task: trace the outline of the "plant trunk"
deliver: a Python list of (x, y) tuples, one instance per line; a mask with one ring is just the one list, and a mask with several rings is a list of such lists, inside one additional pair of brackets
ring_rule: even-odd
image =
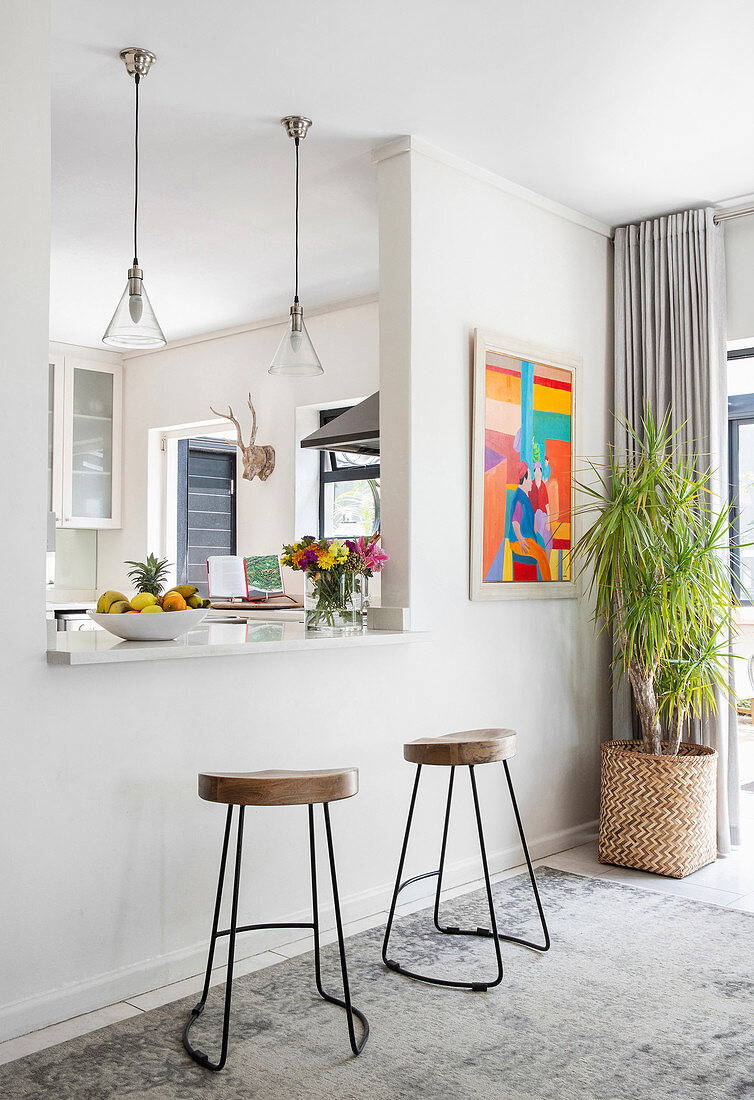
[(667, 755), (677, 756), (682, 736), (682, 732), (686, 716), (685, 712), (676, 709), (673, 714), (673, 721), (671, 727), (668, 746), (666, 752)]
[(660, 756), (662, 752), (661, 737), (661, 729), (658, 716), (658, 709), (656, 696), (654, 688), (654, 676), (631, 664), (628, 669), (629, 677), (641, 723), (643, 748), (644, 752)]

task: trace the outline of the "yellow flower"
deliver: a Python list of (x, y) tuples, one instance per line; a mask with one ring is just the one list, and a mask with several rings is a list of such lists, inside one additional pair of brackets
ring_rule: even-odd
[(334, 557), (335, 561), (341, 563), (347, 560), (349, 552), (342, 540), (336, 539), (330, 544), (329, 551)]
[(318, 553), (318, 564), (321, 569), (328, 570), (335, 564), (336, 559), (331, 548), (327, 550), (320, 550)]

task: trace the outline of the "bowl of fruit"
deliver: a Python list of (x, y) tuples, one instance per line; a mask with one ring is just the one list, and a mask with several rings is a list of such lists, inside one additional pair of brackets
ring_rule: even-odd
[(100, 595), (95, 611), (88, 611), (88, 615), (100, 626), (121, 639), (137, 641), (162, 641), (175, 640), (199, 625), (207, 615), (210, 603), (199, 595), (195, 586), (188, 584), (178, 585), (163, 593), (167, 563), (150, 554), (145, 562), (127, 562), (132, 568), (128, 573), (137, 591), (130, 599), (120, 591), (109, 590)]

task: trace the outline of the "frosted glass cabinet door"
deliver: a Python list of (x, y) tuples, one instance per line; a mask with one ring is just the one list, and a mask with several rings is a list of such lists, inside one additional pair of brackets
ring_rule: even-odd
[(65, 397), (63, 526), (104, 528), (120, 526), (121, 381), (120, 366), (85, 360), (73, 360), (65, 358)]
[(53, 487), (54, 443), (55, 412), (54, 397), (54, 386), (55, 364), (51, 362), (48, 366), (48, 455), (47, 504), (48, 511), (54, 510)]
[(51, 352), (48, 365), (48, 468), (47, 507), (56, 513), (57, 523), (61, 525), (63, 512), (63, 431), (64, 409), (64, 357)]

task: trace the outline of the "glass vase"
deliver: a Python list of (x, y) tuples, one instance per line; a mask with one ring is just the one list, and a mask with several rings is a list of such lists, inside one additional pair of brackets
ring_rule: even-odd
[(306, 630), (332, 636), (360, 633), (364, 628), (365, 622), (363, 611), (365, 578), (356, 574), (337, 573), (331, 569), (312, 574), (307, 573), (304, 600)]

